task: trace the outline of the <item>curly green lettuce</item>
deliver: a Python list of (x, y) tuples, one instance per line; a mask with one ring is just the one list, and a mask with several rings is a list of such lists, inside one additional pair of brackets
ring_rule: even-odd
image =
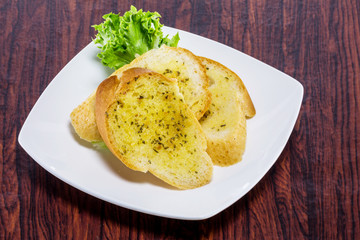
[(165, 44), (172, 47), (176, 47), (180, 39), (178, 33), (170, 39), (167, 35), (163, 37), (162, 26), (164, 25), (160, 24), (159, 18), (161, 18), (160, 14), (156, 12), (143, 12), (141, 9), (137, 10), (133, 5), (131, 9), (122, 16), (119, 14), (110, 13), (103, 16), (105, 20), (104, 22), (98, 25), (92, 25), (97, 32), (96, 38), (92, 41), (102, 50), (98, 55), (101, 60), (102, 64), (113, 69), (117, 69), (129, 63), (138, 56), (152, 49), (158, 48), (162, 45)]

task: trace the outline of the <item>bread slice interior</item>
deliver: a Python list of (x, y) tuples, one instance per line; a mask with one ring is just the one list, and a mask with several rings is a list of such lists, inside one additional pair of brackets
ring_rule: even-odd
[(200, 120), (201, 125), (206, 135), (208, 147), (207, 150), (215, 165), (228, 166), (236, 163), (240, 161), (245, 150), (247, 132), (246, 123), (246, 119), (254, 116), (256, 112), (253, 103), (247, 90), (244, 84), (238, 75), (223, 65), (213, 60), (202, 57), (198, 57), (206, 68), (206, 72), (210, 82), (209, 90), (212, 95), (212, 101), (208, 110)]
[(161, 74), (141, 68), (132, 68), (123, 72), (120, 76), (112, 76), (101, 83), (96, 92), (95, 115), (98, 129), (103, 140), (116, 157), (131, 169), (144, 172), (148, 171), (164, 181), (180, 189), (189, 189), (202, 186), (210, 181), (212, 176), (213, 164), (209, 156), (206, 152), (206, 138), (199, 123), (193, 113), (185, 102), (183, 96), (180, 92), (176, 80), (167, 78)]

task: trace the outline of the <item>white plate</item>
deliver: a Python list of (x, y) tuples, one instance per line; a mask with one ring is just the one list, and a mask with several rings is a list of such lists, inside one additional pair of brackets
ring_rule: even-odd
[(285, 74), (255, 59), (236, 50), (211, 40), (186, 32), (171, 28), (165, 27), (163, 32), (173, 35), (178, 31), (181, 39), (178, 45), (190, 50), (195, 54), (216, 60), (230, 68), (240, 76), (245, 84), (253, 100), (257, 113), (255, 117), (248, 121), (248, 134), (246, 150), (241, 162), (230, 167), (215, 167), (212, 181), (208, 185), (192, 190), (177, 190), (167, 185), (150, 174), (139, 173), (128, 169), (107, 150), (97, 150), (77, 137), (71, 126), (69, 116), (72, 110), (92, 93), (99, 83), (112, 72), (102, 66), (96, 55), (98, 51), (97, 47), (92, 43), (87, 46), (68, 63), (51, 82), (37, 101), (26, 120), (19, 135), (19, 143), (28, 154), (40, 165), (55, 176), (78, 189), (98, 198), (126, 208), (154, 215), (178, 219), (195, 220), (206, 219), (220, 212), (235, 202), (247, 193), (265, 174), (275, 162), (286, 144), (296, 121), (301, 105), (303, 94), (303, 87), (299, 82)]

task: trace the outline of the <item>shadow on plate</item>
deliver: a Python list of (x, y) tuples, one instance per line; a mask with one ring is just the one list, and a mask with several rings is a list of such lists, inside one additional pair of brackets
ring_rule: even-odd
[(178, 190), (178, 189), (166, 183), (148, 172), (146, 173), (135, 171), (129, 168), (113, 155), (110, 150), (104, 147), (100, 149), (93, 144), (81, 139), (76, 133), (69, 121), (69, 127), (72, 134), (74, 138), (78, 144), (89, 149), (97, 152), (99, 156), (106, 164), (111, 171), (121, 178), (127, 181), (135, 183), (144, 184), (146, 183), (165, 188), (171, 190)]

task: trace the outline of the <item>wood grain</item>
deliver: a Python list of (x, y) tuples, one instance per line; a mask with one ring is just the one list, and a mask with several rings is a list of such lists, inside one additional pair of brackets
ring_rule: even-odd
[[(260, 0), (160, 1), (65, 1), (32, 0), (16, 1), (4, 0), (0, 2), (0, 122), (1, 126), (0, 155), (0, 239), (360, 239), (360, 138), (360, 2), (356, 0), (305, 0), (301, 1), (283, 0)], [(162, 16), (162, 24), (192, 32), (228, 45), (254, 57), (292, 76), (303, 84), (305, 92), (299, 117), (288, 143), (276, 163), (260, 182), (247, 195), (225, 210), (212, 218), (201, 221), (183, 221), (151, 216), (116, 206), (94, 198), (70, 186), (51, 175), (33, 161), (18, 144), (17, 139), (21, 127), (35, 102), (56, 74), (85, 46), (89, 43), (94, 35), (91, 25), (101, 22), (101, 16), (109, 12), (126, 12), (132, 4), (145, 10), (158, 11)]]

